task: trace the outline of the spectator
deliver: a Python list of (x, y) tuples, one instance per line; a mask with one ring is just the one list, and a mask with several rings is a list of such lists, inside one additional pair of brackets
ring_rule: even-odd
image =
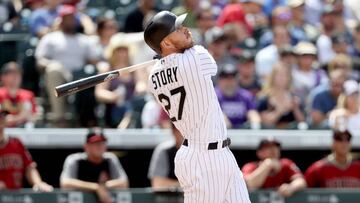
[(293, 47), (291, 45), (288, 45), (284, 46), (279, 49), (280, 61), (286, 65), (288, 67), (293, 70), (296, 66), (296, 57), (294, 53)]
[(279, 141), (272, 139), (268, 138), (266, 139), (262, 139), (257, 149), (256, 155), (260, 161), (255, 162), (251, 162), (244, 165), (242, 169), (244, 176), (246, 182), (249, 189), (259, 189), (276, 188), (279, 194), (284, 197), (290, 197), (296, 192), (306, 187), (306, 183), (302, 173), (297, 166), (292, 160), (285, 158), (281, 158), (281, 147)]
[(4, 130), (6, 123), (6, 118), (7, 112), (1, 108), (0, 111), (0, 170), (0, 191), (6, 189), (14, 190), (23, 188), (23, 181), (24, 175), (35, 191), (42, 191), (49, 192), (53, 190), (53, 187), (44, 182), (43, 181), (36, 167), (36, 163), (32, 159), (31, 155), (19, 139), (14, 137), (10, 137), (5, 134)]
[(34, 11), (43, 7), (44, 5), (44, 0), (25, 0), (25, 7), (31, 9), (29, 10)]
[(257, 39), (259, 38), (263, 31), (263, 29), (267, 27), (269, 23), (266, 15), (263, 11), (263, 7), (264, 3), (262, 0), (242, 0), (242, 5), (244, 9), (245, 13), (246, 20), (252, 28), (253, 29), (253, 33), (252, 33), (254, 38)]
[(7, 22), (12, 22), (12, 24), (16, 24), (18, 19), (18, 15), (15, 9), (14, 5), (12, 1), (1, 1), (0, 4), (0, 25), (2, 25)]
[(333, 35), (336, 31), (336, 23), (335, 25), (336, 17), (336, 13), (332, 5), (328, 5), (324, 7), (324, 8), (321, 15), (321, 27), (320, 31), (321, 33), (319, 37), (316, 42), (316, 46), (319, 51), (318, 56), (319, 61), (321, 65), (325, 65), (333, 58), (335, 54), (332, 48), (331, 35)]
[(245, 50), (240, 54), (236, 54), (235, 57), (237, 60), (237, 69), (238, 73), (237, 76), (238, 82), (240, 87), (249, 91), (255, 96), (261, 89), (261, 85), (255, 71), (255, 57), (254, 53), (250, 51)]
[(353, 68), (356, 72), (356, 75), (359, 75), (358, 77), (359, 77), (358, 81), (360, 81), (360, 23), (355, 27), (355, 28), (353, 32), (353, 43), (350, 48), (350, 50), (349, 52), (352, 59), (352, 62)]
[(138, 0), (137, 2), (137, 6), (134, 10), (130, 11), (125, 20), (124, 28), (124, 32), (128, 33), (133, 32), (140, 32), (144, 31), (144, 25), (146, 20), (144, 19), (147, 19), (154, 14), (154, 10), (155, 0)]
[(285, 46), (291, 43), (290, 42), (289, 34), (286, 28), (281, 26), (276, 26), (272, 28), (274, 37), (273, 42), (274, 43), (262, 49), (256, 54), (255, 61), (256, 70), (257, 74), (260, 78), (261, 82), (265, 81), (267, 76), (271, 73), (273, 66), (279, 59), (279, 54), (278, 50), (280, 50), (282, 46)]
[(24, 126), (25, 123), (34, 123), (36, 116), (36, 104), (34, 94), (30, 91), (20, 88), (22, 80), (22, 74), (20, 68), (16, 62), (9, 62), (4, 64), (1, 70), (1, 80), (3, 87), (0, 88), (0, 101), (2, 108), (10, 113), (10, 114), (5, 117), (7, 127), (19, 127)]
[(118, 32), (118, 26), (117, 22), (113, 19), (107, 18), (100, 18), (97, 23), (97, 35), (93, 36), (94, 43), (95, 43), (98, 50), (98, 55), (103, 55), (103, 53), (105, 49), (109, 44), (111, 37)]
[(205, 41), (208, 47), (209, 53), (212, 55), (220, 69), (226, 64), (235, 64), (235, 60), (233, 59), (229, 53), (228, 49), (228, 45), (227, 38), (224, 33), (224, 32), (221, 28), (217, 27), (213, 27), (206, 32), (205, 37)]
[(40, 38), (51, 31), (55, 20), (58, 17), (59, 13), (60, 3), (61, 5), (62, 0), (44, 0), (45, 4), (42, 8), (37, 8), (39, 9), (34, 10), (30, 17), (29, 22), (29, 24), (32, 34)]
[(305, 10), (305, 14), (307, 22), (311, 23), (312, 25), (317, 26), (319, 25), (319, 21), (321, 24), (321, 15), (326, 9), (327, 6), (332, 6), (336, 12), (343, 20), (344, 21), (348, 21), (352, 19), (352, 15), (350, 10), (346, 7), (344, 7), (344, 0), (330, 0), (332, 1), (326, 0), (306, 0)]
[(294, 52), (297, 58), (297, 65), (292, 72), (294, 93), (300, 98), (302, 103), (304, 103), (308, 95), (312, 89), (318, 86), (327, 82), (328, 78), (325, 71), (316, 67), (315, 68), (316, 62), (316, 56), (317, 52), (316, 47), (312, 44), (308, 42), (299, 42), (294, 48)]
[(229, 3), (229, 4), (225, 6), (217, 20), (217, 26), (222, 27), (223, 27), (227, 24), (231, 23), (240, 24), (240, 26), (245, 28), (246, 32), (246, 33), (250, 35), (252, 32), (252, 28), (246, 19), (245, 14), (243, 7), (241, 3)]
[[(74, 7), (76, 5), (61, 5), (63, 2), (63, 0), (44, 0), (45, 4), (44, 6), (33, 11), (30, 17), (29, 21), (29, 25), (31, 29), (31, 33), (35, 36), (42, 38), (46, 34), (51, 32), (51, 31), (60, 29), (61, 19), (57, 18), (62, 16), (60, 14), (63, 6), (67, 7), (70, 6)], [(94, 34), (95, 30), (95, 26), (90, 17), (80, 12), (76, 11), (75, 15), (76, 21), (76, 31), (83, 33), (90, 34)]]
[(360, 86), (355, 80), (349, 80), (344, 83), (344, 90), (343, 94), (339, 96), (338, 103), (338, 108), (330, 112), (329, 119), (329, 124), (332, 128), (341, 130), (348, 129), (350, 132), (354, 130), (360, 130), (360, 98), (359, 100)]
[(332, 72), (334, 70), (339, 69), (343, 69), (346, 73), (347, 79), (352, 79), (358, 81), (360, 81), (360, 71), (358, 70), (354, 70), (352, 67), (352, 60), (349, 55), (343, 54), (337, 54), (329, 63), (327, 67), (328, 71), (328, 72)]
[[(274, 9), (272, 13), (271, 18), (270, 28), (263, 32), (259, 39), (259, 43), (261, 48), (271, 45), (274, 41), (274, 34), (272, 28), (273, 28), (278, 26), (285, 27), (287, 30), (289, 26), (292, 18), (292, 14), (290, 8), (286, 6), (279, 6)], [(290, 32), (289, 34), (288, 32), (289, 36), (290, 38)], [(289, 43), (291, 42), (290, 40)]]
[[(76, 22), (75, 15), (76, 11), (74, 7), (66, 5), (61, 7), (60, 14), (62, 20), (60, 26), (60, 30), (45, 35), (40, 41), (35, 54), (38, 63), (40, 68), (44, 69), (45, 75), (45, 84), (50, 101), (51, 111), (53, 114), (52, 120), (55, 121), (56, 125), (64, 125), (65, 114), (66, 110), (66, 98), (56, 98), (53, 92), (56, 86), (72, 80), (75, 73), (80, 75), (84, 70), (84, 66), (88, 63), (95, 65), (97, 62), (99, 57), (96, 52), (94, 52), (88, 37), (76, 32)], [(90, 112), (94, 110), (92, 109), (87, 111)]]
[[(134, 73), (127, 73), (122, 75), (116, 79), (106, 82), (102, 83), (95, 87), (95, 95), (98, 101), (106, 104), (105, 115), (105, 122), (108, 127), (116, 128), (120, 122), (121, 123), (129, 109), (127, 103), (134, 93), (136, 82), (135, 78)], [(131, 64), (130, 55), (134, 53), (134, 46), (130, 44), (129, 39), (126, 38), (126, 34), (120, 33), (110, 40), (110, 44), (106, 49), (104, 54), (109, 63), (109, 64), (98, 71), (102, 73), (113, 70), (130, 66)]]
[(289, 0), (287, 5), (291, 8), (292, 18), (292, 19), (289, 26), (289, 32), (292, 40), (292, 44), (296, 44), (301, 41), (315, 42), (319, 34), (319, 32), (317, 28), (310, 24), (305, 21), (305, 16), (304, 12), (305, 4), (305, 0)]
[(345, 34), (347, 33), (336, 33), (331, 36), (331, 38), (332, 48), (335, 54), (348, 54), (350, 50), (349, 42), (348, 38), (350, 38)]
[(290, 1), (288, 0), (276, 0), (278, 1), (270, 0), (264, 0), (263, 3), (264, 1), (263, 9), (267, 16), (270, 17), (272, 13), (275, 8), (281, 6), (285, 6), (287, 5), (287, 1)]
[(244, 128), (246, 124), (256, 129), (260, 128), (260, 116), (256, 110), (256, 106), (254, 98), (247, 90), (243, 89), (238, 86), (237, 75), (237, 69), (231, 64), (226, 64), (223, 68), (219, 73), (218, 84), (215, 89), (219, 102), (221, 108), (224, 114), (227, 124), (228, 128)]
[(196, 14), (196, 28), (191, 29), (191, 32), (193, 36), (195, 43), (201, 45), (206, 46), (205, 38), (205, 34), (207, 31), (215, 26), (216, 22), (215, 16), (211, 8), (212, 7), (202, 7)]
[(156, 190), (167, 189), (175, 187), (181, 187), (174, 172), (174, 159), (177, 151), (181, 146), (183, 142), (183, 138), (180, 132), (176, 128), (172, 123), (171, 125), (171, 131), (174, 138), (174, 141), (165, 142), (158, 145), (155, 149), (152, 156), (149, 168), (148, 177), (151, 181), (152, 188)]
[(346, 79), (346, 75), (345, 71), (341, 69), (338, 69), (330, 72), (330, 83), (328, 88), (321, 88), (321, 90), (314, 89), (313, 91), (316, 91), (316, 93), (313, 93), (313, 98), (311, 102), (311, 108), (310, 112), (311, 120), (311, 124), (313, 128), (328, 128), (328, 113), (336, 107), (338, 97), (342, 93), (343, 89), (343, 85)]
[(86, 137), (86, 142), (84, 145), (84, 151), (86, 152), (72, 154), (67, 157), (64, 164), (60, 179), (60, 186), (65, 189), (80, 190), (96, 192), (100, 202), (108, 203), (112, 202), (109, 192), (110, 189), (115, 189), (128, 188), (128, 178), (117, 157), (113, 153), (107, 152), (107, 147), (106, 145), (107, 139), (101, 130), (93, 127), (88, 133)]
[(199, 1), (200, 0), (181, 0), (181, 5), (177, 7), (173, 8), (171, 12), (178, 16), (185, 13), (188, 13), (186, 22), (185, 22), (184, 26), (187, 27), (193, 28), (196, 27), (196, 12), (198, 11)]
[(299, 124), (304, 122), (305, 118), (299, 98), (292, 94), (290, 89), (292, 81), (291, 70), (282, 63), (277, 63), (274, 67), (263, 90), (262, 95), (258, 102), (257, 110), (259, 111), (263, 125), (264, 127), (269, 128), (296, 128)]
[(308, 187), (335, 188), (360, 188), (360, 162), (353, 157), (350, 152), (351, 150), (351, 140), (352, 136), (349, 131), (333, 131), (332, 153), (326, 157), (312, 164), (306, 171), (305, 176), (307, 183)]

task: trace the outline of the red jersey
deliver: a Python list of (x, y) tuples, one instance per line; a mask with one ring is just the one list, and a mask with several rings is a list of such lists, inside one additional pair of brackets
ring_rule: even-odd
[(36, 104), (34, 94), (30, 91), (24, 89), (20, 89), (18, 90), (16, 95), (12, 97), (12, 95), (11, 97), (7, 88), (2, 87), (1, 89), (0, 87), (0, 104), (1, 102), (3, 108), (9, 112), (14, 115), (19, 114), (22, 110), (24, 108), (29, 108), (24, 105), (30, 104), (31, 106), (30, 107), (33, 113), (37, 112), (36, 111)]
[(19, 139), (9, 137), (6, 144), (0, 146), (0, 181), (5, 183), (7, 189), (18, 189), (22, 188), (22, 184), (24, 175), (28, 166), (34, 163), (30, 154), (24, 146)]
[(316, 187), (337, 188), (360, 188), (360, 161), (351, 161), (347, 167), (343, 168), (336, 165), (327, 157), (316, 162), (311, 165), (307, 170), (305, 174), (306, 182), (307, 180), (308, 187)]
[[(299, 175), (302, 176), (302, 174), (300, 170), (294, 162), (288, 159), (284, 158), (280, 159), (281, 168), (279, 172), (275, 174), (275, 173), (271, 172), (266, 179), (264, 183), (261, 188), (276, 188), (280, 186), (284, 183), (289, 183), (295, 175)], [(242, 171), (245, 177), (249, 175), (258, 168), (260, 162), (252, 162), (245, 164), (242, 169)]]

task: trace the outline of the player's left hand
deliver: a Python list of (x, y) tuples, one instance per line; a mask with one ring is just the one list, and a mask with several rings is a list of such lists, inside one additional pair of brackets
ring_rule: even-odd
[(285, 183), (283, 184), (278, 188), (278, 192), (281, 196), (287, 198), (285, 197), (290, 197), (294, 192), (294, 191), (290, 184)]
[(40, 182), (33, 185), (33, 190), (36, 191), (49, 192), (53, 191), (53, 187), (50, 185), (44, 182)]

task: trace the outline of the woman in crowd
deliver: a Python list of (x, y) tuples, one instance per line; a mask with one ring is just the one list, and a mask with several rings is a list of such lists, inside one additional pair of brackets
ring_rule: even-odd
[(343, 94), (339, 96), (338, 103), (339, 107), (331, 112), (329, 116), (329, 126), (339, 130), (343, 130), (347, 129), (351, 131), (354, 130), (360, 130), (360, 100), (359, 96), (360, 90), (359, 84), (353, 80), (349, 80), (344, 83), (344, 90)]
[[(123, 120), (128, 109), (127, 102), (133, 95), (136, 83), (135, 78), (133, 73), (125, 73), (118, 77), (117, 79), (102, 83), (97, 86), (95, 90), (95, 95), (98, 101), (106, 104), (105, 115), (105, 122), (107, 127), (117, 127), (119, 123)], [(130, 66), (131, 65), (130, 58), (130, 53), (133, 53), (134, 48), (133, 47), (126, 38), (125, 34), (119, 33), (111, 39), (109, 44), (105, 50), (104, 55), (108, 62), (108, 64), (104, 64), (99, 67), (99, 72), (102, 73), (113, 70)]]
[(292, 78), (291, 74), (291, 70), (282, 63), (277, 63), (274, 67), (263, 90), (260, 94), (261, 96), (258, 102), (257, 108), (260, 114), (264, 129), (265, 128), (291, 128), (296, 127), (296, 123), (297, 124), (305, 121), (305, 117), (301, 109), (300, 101), (297, 97), (292, 94), (291, 90)]
[(360, 74), (359, 70), (354, 70), (352, 67), (352, 60), (349, 55), (343, 54), (338, 54), (329, 62), (328, 67), (328, 72), (330, 72), (336, 69), (344, 69), (346, 73), (347, 77), (347, 79), (350, 79), (358, 81), (360, 80)]
[(102, 18), (97, 21), (97, 35), (91, 36), (91, 40), (93, 40), (96, 48), (96, 50), (94, 50), (102, 56), (104, 54), (102, 54), (107, 46), (109, 45), (111, 37), (118, 32), (118, 26), (117, 22), (113, 19), (109, 18)]

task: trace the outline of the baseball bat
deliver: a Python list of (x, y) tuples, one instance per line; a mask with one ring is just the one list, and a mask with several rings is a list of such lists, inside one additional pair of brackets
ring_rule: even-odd
[(116, 78), (122, 73), (127, 72), (132, 72), (138, 69), (139, 69), (151, 66), (155, 64), (157, 60), (153, 59), (142, 63), (123, 68), (92, 76), (84, 78), (74, 81), (60, 85), (56, 87), (55, 88), (55, 96), (58, 97), (70, 95), (83, 90), (94, 86), (103, 82), (114, 80)]

